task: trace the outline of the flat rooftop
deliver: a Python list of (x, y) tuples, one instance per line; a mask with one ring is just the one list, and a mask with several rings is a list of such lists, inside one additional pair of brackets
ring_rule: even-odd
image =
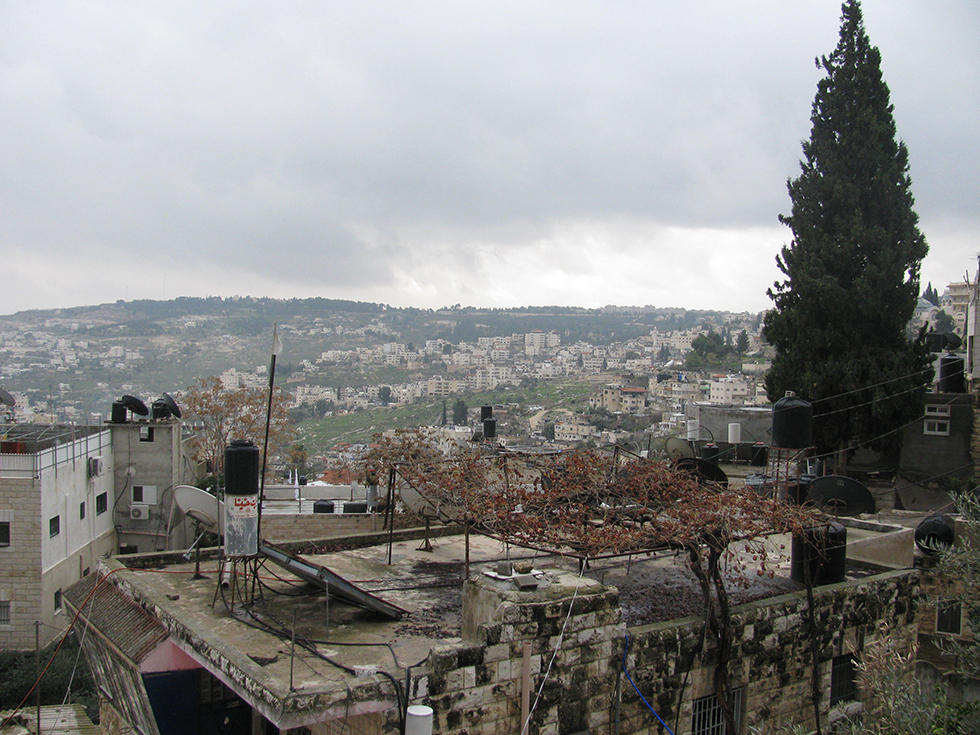
[[(432, 649), (461, 641), (462, 584), (466, 570), (467, 548), (463, 534), (433, 538), (427, 551), (423, 538), (399, 539), (388, 543), (352, 549), (353, 539), (330, 539), (308, 544), (301, 558), (323, 566), (362, 589), (405, 611), (399, 620), (333, 598), (269, 560), (238, 562), (236, 580), (221, 584), (216, 549), (200, 565), (201, 577), (195, 576), (195, 562), (173, 553), (112, 558), (102, 562), (119, 588), (157, 618), (155, 635), (166, 637), (234, 689), (266, 702), (282, 726), (296, 726), (313, 706), (323, 719), (342, 716), (351, 705), (350, 692), (363, 704), (362, 713), (394, 704), (394, 688), (368, 675), (377, 672), (403, 677), (406, 669), (426, 662)], [(581, 575), (578, 559), (516, 547), (476, 533), (469, 535), (469, 576), (496, 572), (498, 561), (527, 562), (544, 582), (564, 587), (597, 590), (603, 585), (618, 587), (625, 625), (631, 627), (702, 614), (701, 591), (683, 556), (670, 552), (646, 553), (592, 561)], [(784, 535), (767, 539), (768, 560), (764, 574), (757, 574), (757, 563), (747, 557), (743, 584), (731, 583), (731, 597), (734, 605), (802, 590), (802, 585), (790, 579), (790, 539)], [(112, 636), (124, 637), (128, 631), (93, 620), (103, 634), (119, 648), (124, 646)], [(847, 569), (848, 577), (855, 578), (882, 571), (856, 565)], [(67, 597), (76, 608), (83, 595), (77, 592)], [(148, 634), (144, 651), (160, 643)], [(94, 608), (83, 617), (97, 616)]]

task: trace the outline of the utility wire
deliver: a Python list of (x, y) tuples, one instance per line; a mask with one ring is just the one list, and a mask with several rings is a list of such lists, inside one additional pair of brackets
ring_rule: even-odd
[(847, 396), (852, 394), (861, 392), (904, 380), (921, 375), (924, 375), (933, 370), (931, 366), (925, 369), (867, 386), (863, 386), (853, 390), (814, 400), (810, 403), (815, 404)]

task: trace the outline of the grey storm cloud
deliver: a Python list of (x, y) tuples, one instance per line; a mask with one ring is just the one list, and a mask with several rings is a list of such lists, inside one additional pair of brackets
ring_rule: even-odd
[[(322, 295), (428, 307), (469, 299), (480, 306), (531, 303), (650, 303), (717, 308), (764, 308), (776, 251), (789, 235), (776, 221), (788, 208), (785, 181), (796, 174), (819, 71), (813, 59), (836, 46), (840, 4), (820, 0), (664, 3), (618, 2), (149, 3), (75, 2), (5, 3), (0, 8), (0, 244), (15, 276), (0, 298), (0, 312), (122, 298), (117, 282), (97, 276), (106, 263), (131, 282), (161, 269), (171, 274), (169, 293), (143, 293), (152, 298), (205, 294)], [(865, 25), (881, 51), (900, 136), (909, 144), (917, 209), (933, 249), (923, 277), (958, 279), (979, 247), (976, 129), (980, 129), (980, 6), (970, 0), (864, 0)], [(65, 286), (82, 275), (90, 285), (81, 290)], [(709, 304), (706, 294), (733, 302)]]

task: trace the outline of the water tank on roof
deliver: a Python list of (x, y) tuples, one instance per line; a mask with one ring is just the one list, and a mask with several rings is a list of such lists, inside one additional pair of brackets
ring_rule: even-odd
[(126, 423), (128, 420), (128, 410), (125, 404), (120, 401), (115, 401), (112, 403), (110, 420), (113, 423)]
[(493, 410), (492, 405), (482, 405), (481, 408), (481, 422), (491, 418), (493, 414)]
[(321, 499), (313, 502), (313, 512), (316, 514), (331, 514), (335, 512), (334, 501)]
[(940, 358), (939, 373), (939, 392), (944, 393), (965, 393), (964, 364), (963, 358), (952, 355), (945, 355)]
[(255, 556), (258, 552), (258, 499), (259, 477), (259, 450), (252, 442), (245, 440), (235, 440), (225, 450), (225, 554), (230, 557)]
[(936, 514), (928, 517), (919, 523), (914, 532), (914, 539), (917, 547), (926, 555), (935, 555), (954, 544), (954, 520), (948, 515)]
[(798, 397), (791, 391), (787, 391), (785, 396), (775, 403), (772, 414), (772, 446), (777, 448), (792, 449), (803, 449), (812, 445), (812, 404)]
[(492, 418), (483, 419), (483, 437), (486, 439), (494, 439), (496, 436), (496, 419)]

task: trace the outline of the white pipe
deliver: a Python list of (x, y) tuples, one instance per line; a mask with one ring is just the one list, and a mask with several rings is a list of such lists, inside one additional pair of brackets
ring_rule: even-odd
[(433, 708), (425, 705), (411, 705), (406, 709), (405, 731), (405, 735), (432, 735), (433, 729)]

